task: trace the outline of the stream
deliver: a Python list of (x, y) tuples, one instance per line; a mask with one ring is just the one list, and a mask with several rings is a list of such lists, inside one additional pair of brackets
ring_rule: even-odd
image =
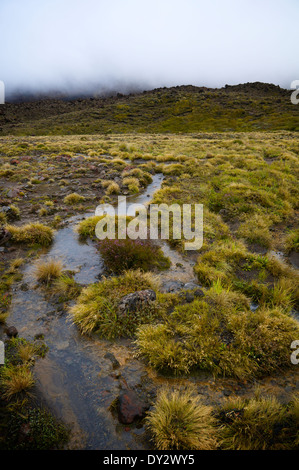
[[(147, 379), (150, 372), (142, 362), (134, 358), (130, 340), (122, 339), (112, 342), (93, 336), (82, 336), (72, 323), (63, 309), (57, 311), (57, 306), (37, 284), (34, 275), (35, 263), (25, 265), (22, 281), (14, 284), (9, 323), (17, 328), (21, 337), (31, 340), (37, 335), (43, 335), (49, 350), (45, 358), (37, 361), (34, 368), (34, 373), (36, 381), (35, 394), (55, 415), (69, 425), (72, 431), (68, 449), (99, 449), (108, 450), (143, 449), (147, 447), (143, 438), (144, 428), (133, 425), (128, 428), (120, 425), (109, 409), (112, 402), (118, 396), (121, 389), (141, 386), (143, 380)], [(81, 284), (86, 285), (97, 281), (104, 268), (103, 262), (96, 247), (96, 243), (89, 240), (84, 243), (80, 243), (75, 227), (81, 219), (93, 215), (93, 213), (77, 215), (69, 219), (64, 227), (56, 232), (54, 241), (50, 249), (41, 258), (58, 258), (63, 261), (64, 269), (76, 271), (75, 280)], [(164, 280), (188, 282), (194, 281), (193, 269), (189, 261), (176, 251), (170, 248), (166, 242), (161, 242), (164, 253), (172, 262), (170, 269), (162, 274)], [(143, 193), (127, 197), (127, 202), (144, 204), (150, 202), (154, 193), (162, 186), (163, 174), (157, 174)], [(105, 357), (107, 352), (113, 353), (121, 367), (115, 372), (109, 357)]]

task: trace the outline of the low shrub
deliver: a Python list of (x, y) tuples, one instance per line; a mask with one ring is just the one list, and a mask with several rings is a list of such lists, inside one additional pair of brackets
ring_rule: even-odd
[(127, 239), (117, 239), (113, 240), (105, 239), (99, 242), (99, 250), (107, 268), (114, 273), (118, 274), (130, 269), (137, 269), (139, 268), (145, 271), (148, 271), (154, 268), (163, 269), (167, 269), (170, 265), (169, 259), (165, 257), (161, 249), (150, 240), (143, 240), (139, 239), (135, 240)]

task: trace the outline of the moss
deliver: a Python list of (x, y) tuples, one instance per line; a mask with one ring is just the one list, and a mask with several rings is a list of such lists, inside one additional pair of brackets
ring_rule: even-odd
[[(66, 443), (69, 437), (69, 430), (48, 411), (46, 409), (40, 408), (27, 407), (23, 409), (21, 414), (14, 414), (10, 417), (6, 436), (2, 443), (0, 439), (0, 448), (4, 450), (53, 450), (62, 449)], [(26, 436), (21, 432), (26, 428)]]

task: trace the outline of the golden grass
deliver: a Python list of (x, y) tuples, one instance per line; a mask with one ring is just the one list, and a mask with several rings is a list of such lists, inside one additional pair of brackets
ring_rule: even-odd
[(217, 444), (216, 438), (215, 421), (211, 414), (212, 408), (202, 404), (199, 399), (189, 391), (184, 391), (180, 390), (170, 391), (163, 389), (159, 393), (156, 401), (153, 410), (148, 413), (146, 420), (147, 427), (153, 437), (155, 448), (159, 450), (208, 450), (215, 449)]
[(72, 278), (66, 275), (61, 274), (56, 280), (54, 286), (55, 291), (56, 291), (65, 298), (68, 299), (73, 299), (78, 297), (81, 291), (81, 286)]
[(53, 242), (54, 233), (51, 228), (39, 223), (31, 223), (19, 227), (11, 225), (7, 225), (6, 229), (12, 236), (12, 240), (17, 243), (22, 243), (30, 245), (34, 245), (36, 244), (44, 246), (48, 246)]
[(64, 203), (68, 205), (74, 205), (79, 203), (85, 201), (85, 197), (74, 192), (66, 196), (65, 197), (63, 200)]
[(5, 312), (0, 312), (0, 324), (4, 324), (6, 321), (9, 315), (9, 313)]
[(136, 342), (140, 355), (146, 358), (153, 367), (159, 370), (172, 372), (178, 374), (187, 374), (193, 371), (202, 370), (210, 371), (215, 375), (230, 376), (241, 378), (253, 377), (270, 374), (279, 369), (291, 367), (290, 358), (290, 345), (294, 338), (299, 337), (299, 325), (297, 321), (287, 315), (280, 308), (270, 309), (260, 308), (254, 312), (249, 311), (248, 301), (243, 295), (226, 289), (216, 282), (202, 300), (196, 300), (189, 304), (176, 306), (171, 314), (163, 318), (163, 323), (142, 325), (138, 328)]
[(48, 259), (44, 261), (39, 261), (36, 266), (34, 273), (36, 278), (38, 281), (47, 285), (49, 284), (60, 277), (62, 273), (62, 268), (63, 266), (62, 261), (53, 259)]
[(132, 314), (119, 318), (117, 314), (117, 308), (119, 300), (124, 296), (130, 293), (140, 290), (157, 288), (157, 279), (150, 273), (144, 273), (139, 270), (128, 271), (118, 277), (105, 278), (96, 284), (92, 284), (83, 289), (75, 305), (70, 308), (70, 314), (73, 321), (80, 329), (83, 334), (89, 334), (92, 332), (96, 332), (103, 337), (112, 338), (119, 336), (131, 336), (139, 324), (152, 320), (157, 314), (157, 308), (156, 303)]
[(1, 375), (1, 384), (4, 388), (4, 392), (3, 394), (4, 398), (9, 400), (13, 397), (33, 387), (34, 381), (32, 373), (28, 367), (23, 365), (21, 366), (12, 366), (6, 367), (2, 370)]
[(279, 403), (275, 397), (268, 396), (262, 397), (257, 394), (257, 396), (246, 400), (239, 398), (232, 398), (222, 407), (218, 410), (219, 424), (221, 425), (220, 432), (220, 444), (222, 449), (227, 450), (278, 450), (295, 448), (296, 444), (296, 435), (298, 439), (298, 398), (288, 407)]

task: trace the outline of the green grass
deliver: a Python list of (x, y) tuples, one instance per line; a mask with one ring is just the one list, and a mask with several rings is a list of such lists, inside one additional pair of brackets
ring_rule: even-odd
[(121, 298), (128, 294), (139, 290), (150, 289), (156, 289), (157, 285), (156, 281), (151, 273), (143, 273), (139, 270), (135, 271), (128, 271), (118, 277), (105, 278), (96, 284), (92, 284), (83, 289), (75, 305), (70, 308), (70, 314), (73, 321), (79, 328), (83, 334), (89, 334), (93, 332), (110, 339), (120, 336), (132, 336), (139, 324), (151, 321), (157, 317), (158, 313), (158, 306), (156, 302), (143, 308), (141, 307), (137, 312), (129, 313), (125, 316), (118, 316), (117, 309), (118, 304)]
[(218, 410), (217, 416), (219, 421), (221, 438), (220, 439), (221, 448), (227, 450), (283, 450), (298, 449), (298, 397), (295, 396), (292, 402), (287, 405), (281, 404), (276, 398), (269, 396), (264, 397), (258, 396), (250, 399), (233, 398)]
[(36, 265), (34, 274), (38, 282), (48, 285), (59, 278), (62, 273), (62, 269), (63, 265), (61, 260), (49, 259), (43, 261), (39, 261)]
[(164, 256), (163, 252), (159, 246), (155, 244), (150, 240), (132, 240), (128, 238), (126, 239), (116, 239), (114, 240), (106, 239), (99, 241), (99, 250), (102, 258), (103, 258), (106, 268), (115, 274), (119, 274), (127, 270), (134, 269), (141, 269), (144, 271), (148, 271), (156, 269), (161, 270), (166, 269), (170, 267), (170, 260)]
[(248, 301), (243, 295), (223, 288), (218, 281), (208, 290), (204, 298), (185, 305), (177, 306), (172, 313), (157, 324), (150, 324), (139, 326), (136, 343), (140, 354), (156, 369), (177, 374), (186, 374), (200, 370), (210, 371), (214, 375), (230, 376), (239, 378), (254, 377), (270, 374), (282, 368), (291, 367), (290, 358), (290, 343), (299, 335), (299, 323), (285, 314), (281, 309), (259, 309), (255, 312), (250, 311)]
[[(298, 107), (290, 103), (290, 92), (267, 84), (247, 84), (220, 89), (210, 89), (185, 86), (155, 90), (144, 93), (105, 100), (100, 99), (90, 100), (82, 100), (78, 103), (69, 101), (44, 100), (33, 104), (6, 104), (0, 124), (1, 134), (30, 135), (55, 135), (113, 133), (177, 133), (212, 132), (257, 131), (262, 130), (269, 131), (282, 129), (294, 131), (299, 129)], [(118, 150), (124, 153), (134, 153), (134, 146), (129, 141), (118, 145)], [(19, 145), (19, 151), (28, 153), (30, 147), (29, 143)], [(236, 145), (240, 145), (240, 139), (235, 139)]]
[(215, 420), (212, 416), (212, 408), (207, 406), (203, 405), (198, 397), (189, 391), (179, 390), (169, 391), (165, 389), (160, 391), (156, 400), (153, 408), (148, 414), (146, 420), (146, 424), (154, 443), (155, 449), (162, 450), (210, 450), (216, 448), (216, 441)]
[(68, 205), (75, 205), (81, 202), (85, 201), (85, 197), (76, 193), (71, 193), (64, 198), (63, 202)]
[(35, 245), (48, 246), (53, 242), (54, 233), (52, 229), (40, 223), (32, 223), (17, 227), (19, 226), (7, 225), (6, 227), (7, 231), (11, 233), (13, 242), (22, 244), (26, 244), (30, 246)]

